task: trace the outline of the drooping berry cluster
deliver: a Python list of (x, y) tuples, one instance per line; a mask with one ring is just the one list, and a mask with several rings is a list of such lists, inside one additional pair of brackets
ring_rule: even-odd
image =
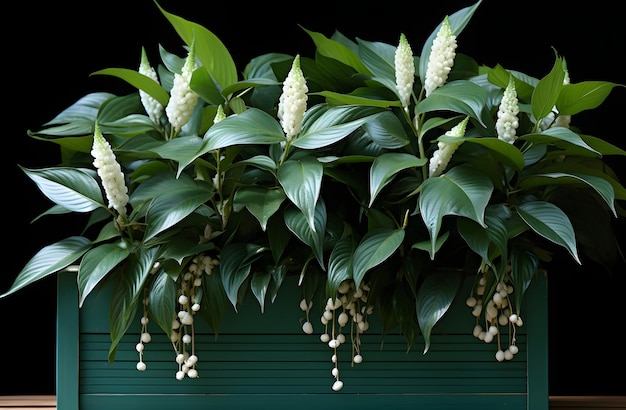
[[(495, 338), (497, 342), (497, 351), (495, 356), (497, 361), (511, 360), (519, 351), (516, 341), (517, 328), (522, 326), (523, 322), (519, 314), (513, 312), (510, 297), (514, 289), (507, 274), (502, 281), (495, 284), (495, 288), (488, 300), (484, 297), (487, 292), (487, 273), (481, 273), (471, 294), (466, 300), (466, 305), (472, 308), (472, 315), (476, 317), (476, 324), (473, 330), (473, 336), (486, 343), (491, 343)], [(502, 329), (506, 329), (509, 335), (506, 347), (503, 338)]]
[[(335, 379), (332, 388), (335, 392), (343, 389), (343, 382), (339, 378), (338, 355), (338, 348), (346, 342), (344, 328), (350, 324), (350, 334), (352, 349), (352, 365), (361, 363), (363, 359), (360, 350), (361, 344), (360, 335), (369, 329), (368, 317), (372, 312), (373, 308), (368, 303), (369, 286), (363, 283), (357, 290), (352, 280), (344, 280), (338, 288), (338, 298), (328, 298), (320, 319), (325, 328), (319, 339), (334, 351), (331, 357), (333, 365), (331, 373)], [(312, 306), (312, 302), (303, 299), (300, 303), (300, 308), (308, 314), (302, 327), (304, 332), (308, 334), (313, 333), (313, 326), (309, 319), (309, 312)]]
[[(181, 380), (186, 376), (190, 378), (198, 378), (198, 373), (196, 366), (198, 359), (195, 350), (195, 340), (194, 316), (200, 309), (202, 279), (204, 274), (210, 275), (214, 267), (219, 264), (219, 260), (203, 254), (194, 256), (185, 273), (178, 279), (177, 310), (176, 316), (172, 322), (172, 331), (170, 337), (176, 356), (175, 360), (178, 365), (178, 369), (175, 376), (177, 380)], [(147, 328), (149, 322), (148, 315), (148, 298), (144, 297), (143, 303), (144, 307), (144, 313), (141, 319), (142, 330), (141, 331), (140, 342), (135, 346), (140, 355), (137, 369), (141, 371), (145, 370), (147, 366), (143, 360), (143, 352), (146, 344), (152, 340)]]

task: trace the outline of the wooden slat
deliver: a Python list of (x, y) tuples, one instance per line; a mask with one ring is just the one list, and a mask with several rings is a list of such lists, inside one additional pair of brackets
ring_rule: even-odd
[(56, 395), (15, 395), (13, 396), (0, 396), (0, 409), (38, 410), (52, 410), (56, 409)]

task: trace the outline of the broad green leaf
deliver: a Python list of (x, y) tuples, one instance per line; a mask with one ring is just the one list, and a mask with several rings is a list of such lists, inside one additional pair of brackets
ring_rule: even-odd
[(316, 206), (319, 196), (323, 174), (323, 165), (313, 157), (307, 156), (297, 160), (288, 160), (279, 168), (277, 174), (278, 180), (289, 200), (299, 208), (305, 216), (311, 230), (315, 231), (315, 212)]
[(335, 59), (353, 68), (358, 72), (367, 75), (371, 74), (369, 71), (355, 53), (342, 44), (334, 40), (329, 39), (320, 33), (308, 30), (303, 28), (306, 33), (308, 33), (315, 44), (317, 52), (324, 56)]
[(84, 255), (79, 268), (78, 277), (79, 301), (79, 307), (81, 307), (89, 294), (118, 264), (126, 259), (130, 254), (129, 244), (123, 240), (116, 243), (106, 243), (93, 248), (86, 253)]
[(400, 246), (405, 236), (405, 231), (401, 229), (376, 228), (369, 231), (358, 245), (354, 252), (352, 263), (353, 267), (353, 279), (355, 284), (355, 288), (359, 288), (366, 273), (371, 269), (387, 260)]
[(535, 255), (523, 249), (513, 248), (511, 251), (511, 270), (510, 275), (514, 291), (514, 305), (515, 309), (514, 313), (519, 313), (521, 311), (522, 301), (524, 295), (534, 277), (538, 274), (539, 261)]
[(485, 227), (484, 218), (485, 210), (493, 190), (493, 185), (489, 177), (477, 170), (468, 166), (457, 166), (441, 176), (427, 179), (422, 185), (422, 191), (419, 198), (419, 211), (430, 235), (432, 245), (430, 255), (433, 260), (435, 255), (435, 242), (441, 228), (443, 216), (454, 215), (470, 218), (480, 225)]
[(224, 290), (229, 300), (236, 311), (238, 310), (238, 296), (239, 290), (242, 285), (248, 278), (251, 272), (251, 264), (260, 257), (264, 248), (255, 244), (235, 243), (229, 243), (223, 247), (220, 259), (220, 271)]
[(144, 298), (144, 286), (154, 265), (158, 247), (152, 248), (140, 248), (137, 253), (131, 254), (125, 263), (124, 268), (118, 272), (113, 293), (111, 298), (109, 318), (111, 343), (109, 351), (109, 362), (113, 363), (118, 345), (132, 323), (135, 319), (135, 314), (138, 306)]
[(377, 196), (386, 185), (393, 180), (396, 174), (403, 170), (410, 168), (419, 168), (427, 162), (427, 158), (419, 158), (411, 154), (396, 152), (389, 152), (379, 155), (374, 161), (370, 170), (369, 176), (370, 196), (370, 200), (368, 206), (371, 207)]
[(379, 108), (374, 108), (367, 110), (362, 106), (340, 106), (326, 108), (324, 107), (312, 109), (305, 115), (301, 132), (292, 141), (293, 146), (303, 149), (319, 149), (335, 143), (341, 140), (357, 129), (366, 122), (380, 114)]
[(336, 295), (339, 285), (345, 280), (352, 278), (352, 267), (353, 255), (356, 245), (352, 237), (350, 236), (346, 236), (337, 241), (330, 254), (328, 265), (328, 269), (327, 288), (329, 295)]
[(525, 140), (537, 144), (541, 144), (552, 143), (557, 144), (568, 143), (578, 147), (582, 148), (590, 153), (597, 155), (601, 155), (598, 151), (587, 144), (583, 138), (573, 131), (565, 127), (551, 127), (538, 134), (527, 134), (519, 137), (520, 140)]
[(563, 67), (563, 60), (557, 56), (555, 60), (555, 63), (550, 73), (541, 79), (536, 86), (532, 96), (531, 102), (532, 114), (534, 118), (538, 121), (550, 114), (555, 106), (560, 92), (563, 87), (563, 83), (565, 74)]
[(206, 69), (222, 88), (229, 86), (237, 81), (237, 69), (232, 57), (222, 41), (210, 31), (203, 26), (167, 12), (157, 3), (157, 5), (163, 14), (169, 21), (183, 41), (189, 46), (194, 45), (195, 54), (202, 66)]
[(38, 187), (45, 196), (55, 203), (71, 211), (83, 213), (91, 211), (99, 207), (107, 208), (104, 202), (101, 188), (96, 179), (97, 175), (95, 171), (89, 169), (64, 167), (52, 168), (48, 168), (37, 170), (29, 169), (19, 166), (25, 173)]
[(220, 326), (229, 306), (229, 302), (221, 278), (221, 270), (218, 265), (213, 271), (211, 275), (205, 275), (202, 282), (203, 296), (201, 304), (200, 314), (204, 320), (214, 332), (217, 338)]
[(5, 297), (39, 280), (56, 273), (66, 268), (71, 264), (78, 260), (83, 254), (89, 250), (92, 244), (90, 240), (81, 236), (72, 236), (46, 246), (41, 249), (31, 258), (20, 272), (7, 292), (0, 295), (0, 299)]
[(601, 81), (588, 81), (579, 83), (564, 85), (559, 95), (556, 105), (560, 115), (574, 115), (586, 110), (594, 109), (601, 105), (608, 96), (614, 87), (623, 86), (619, 84)]
[(325, 97), (327, 102), (336, 105), (354, 105), (376, 107), (386, 108), (390, 107), (401, 106), (400, 102), (396, 100), (383, 100), (374, 98), (370, 98), (351, 94), (342, 94), (337, 92), (327, 91), (322, 91), (314, 94)]
[(208, 242), (198, 243), (197, 237), (193, 239), (186, 236), (181, 235), (179, 236), (175, 236), (161, 245), (160, 250), (160, 258), (165, 259), (170, 259), (175, 260), (178, 264), (182, 264), (185, 258), (202, 253), (215, 248), (215, 242)]
[(524, 157), (520, 150), (515, 146), (497, 138), (489, 138), (485, 137), (481, 138), (471, 138), (464, 138), (464, 141), (469, 141), (483, 146), (489, 149), (492, 155), (501, 163), (506, 164), (520, 171), (524, 168)]
[(324, 201), (320, 200), (317, 204), (314, 215), (314, 223), (315, 229), (312, 229), (305, 215), (294, 207), (289, 207), (285, 210), (284, 217), (285, 223), (289, 230), (296, 235), (298, 239), (310, 247), (322, 269), (326, 268), (323, 256), (323, 244), (325, 233), (325, 229), (327, 222), (327, 214)]
[(426, 277), (418, 290), (415, 305), (419, 325), (425, 341), (424, 354), (428, 352), (430, 346), (432, 329), (448, 310), (452, 303), (462, 283), (462, 274), (455, 272), (436, 272)]
[(213, 150), (235, 145), (252, 144), (275, 144), (286, 141), (284, 133), (278, 121), (274, 118), (265, 112), (255, 108), (250, 108), (240, 114), (232, 115), (217, 123), (211, 126), (203, 138), (203, 144), (196, 156), (200, 156)]
[(524, 221), (534, 232), (548, 240), (567, 249), (571, 256), (580, 264), (581, 262), (577, 253), (577, 247), (574, 229), (567, 215), (559, 208), (555, 205), (551, 203), (543, 201), (533, 201), (524, 203), (517, 206), (516, 210), (518, 214)]
[(198, 185), (189, 187), (178, 185), (169, 190), (164, 189), (153, 200), (150, 205), (146, 215), (146, 229), (143, 241), (147, 241), (167, 229), (175, 225), (193, 212), (213, 196), (213, 186), (198, 180)]
[(236, 211), (245, 206), (255, 217), (259, 222), (263, 231), (265, 231), (270, 217), (276, 213), (286, 198), (284, 191), (279, 188), (270, 189), (252, 186), (250, 187), (241, 187), (235, 194), (233, 206)]
[(82, 122), (86, 124), (91, 124), (90, 128), (83, 132), (57, 134), (52, 131), (54, 129), (44, 129), (35, 133), (38, 134), (65, 136), (72, 135), (81, 135), (93, 132), (93, 125), (97, 117), (99, 110), (103, 103), (116, 96), (107, 92), (95, 92), (87, 94), (53, 118), (52, 120), (44, 124), (45, 128), (54, 125)]
[(176, 314), (177, 298), (177, 289), (176, 282), (163, 270), (161, 269), (155, 273), (155, 278), (152, 283), (148, 295), (148, 301), (150, 320), (158, 325), (168, 337), (172, 334), (172, 321)]
[(255, 272), (252, 277), (250, 284), (252, 292), (260, 305), (261, 313), (265, 312), (265, 302), (266, 296), (270, 282), (271, 278), (270, 272)]
[(146, 133), (151, 131), (158, 130), (158, 128), (154, 122), (147, 116), (142, 114), (133, 114), (111, 121), (98, 121), (100, 128), (103, 133), (110, 134), (127, 138), (140, 134)]
[(456, 80), (436, 89), (426, 98), (419, 103), (415, 109), (417, 113), (423, 113), (435, 111), (450, 111), (464, 114), (477, 121), (482, 125), (486, 127), (483, 111), (488, 97), (487, 91), (473, 82), (462, 80)]
[(404, 126), (397, 116), (390, 111), (385, 111), (368, 119), (368, 121), (364, 123), (362, 127), (373, 141), (382, 148), (393, 149), (401, 148), (408, 145), (410, 141)]
[(91, 75), (108, 75), (117, 77), (127, 82), (138, 89), (143, 90), (165, 107), (169, 100), (169, 94), (164, 90), (162, 86), (151, 78), (134, 70), (122, 68), (107, 68), (92, 73)]
[(603, 178), (597, 176), (574, 173), (553, 172), (551, 173), (535, 174), (525, 178), (520, 181), (519, 186), (525, 189), (531, 189), (538, 186), (572, 184), (581, 184), (586, 185), (596, 191), (610, 208), (614, 216), (617, 217), (617, 213), (615, 207), (615, 196), (613, 187), (610, 182)]

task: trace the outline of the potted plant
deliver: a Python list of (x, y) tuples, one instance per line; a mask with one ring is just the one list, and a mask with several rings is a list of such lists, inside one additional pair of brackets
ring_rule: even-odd
[[(373, 326), (385, 342), (400, 333), (407, 351), (419, 343), (425, 358), (435, 349), (436, 334), (450, 333), (452, 309), (461, 308), (465, 331), (477, 346), (486, 347), (491, 363), (503, 367), (515, 362), (528, 322), (523, 298), (541, 281), (552, 251), (566, 252), (579, 263), (581, 253), (599, 260), (598, 243), (618, 248), (609, 221), (623, 212), (617, 202), (626, 199), (625, 189), (603, 159), (626, 152), (576, 126), (573, 115), (599, 107), (617, 84), (604, 81), (571, 82), (565, 58), (556, 53), (540, 79), (501, 65), (487, 67), (457, 49), (461, 35), (481, 1), (446, 16), (415, 53), (416, 40), (399, 33), (397, 45), (350, 39), (337, 32), (330, 37), (304, 28), (317, 48), (314, 56), (268, 53), (250, 60), (241, 76), (229, 51), (210, 30), (158, 7), (186, 45), (184, 56), (161, 48), (161, 63), (154, 65), (143, 50), (137, 69), (107, 68), (94, 74), (114, 76), (138, 88), (136, 93), (120, 96), (105, 92), (88, 93), (30, 136), (62, 147), (62, 164), (47, 169), (22, 169), (54, 204), (43, 216), (76, 212), (90, 215), (82, 232), (42, 248), (25, 266), (3, 298), (53, 273), (71, 282), (76, 292), (76, 307), (96, 313), (107, 307), (107, 360), (112, 369), (131, 339), (134, 370), (140, 377), (151, 371), (148, 355), (159, 332), (169, 350), (174, 371), (166, 371), (173, 383), (195, 386), (203, 379), (201, 346), (227, 337), (244, 331), (232, 323), (252, 304), (261, 314), (287, 299), (275, 316), (291, 305), (302, 337), (315, 333), (329, 353), (331, 382), (323, 381), (330, 404), (351, 388), (337, 352), (349, 351), (348, 368), (368, 361), (363, 340)], [(154, 406), (162, 401), (162, 394), (154, 394)], [(528, 404), (529, 398), (515, 399), (515, 403)]]

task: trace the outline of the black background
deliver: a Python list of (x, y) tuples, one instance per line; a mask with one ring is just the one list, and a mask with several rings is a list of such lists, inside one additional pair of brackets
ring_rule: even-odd
[[(158, 43), (183, 56), (182, 42), (152, 0), (112, 0), (105, 2), (76, 2), (64, 1), (38, 3), (23, 1), (4, 11), (3, 40), (3, 143), (4, 207), (3, 269), (0, 273), (0, 293), (6, 291), (27, 260), (41, 247), (78, 232), (79, 226), (71, 218), (30, 222), (49, 206), (29, 179), (17, 167), (52, 166), (60, 159), (55, 147), (28, 138), (25, 131), (38, 128), (87, 92), (106, 91), (125, 93), (134, 91), (119, 79), (89, 74), (107, 67), (138, 68), (141, 46), (145, 46), (153, 63), (158, 61)], [(584, 3), (583, 7), (574, 7), (570, 1), (539, 1), (509, 2), (484, 0), (471, 22), (458, 39), (458, 51), (475, 57), (481, 63), (524, 71), (538, 78), (550, 72), (556, 51), (567, 60), (572, 82), (600, 80), (626, 84), (623, 58), (626, 50), (623, 18), (605, 0)], [(396, 44), (402, 31), (418, 55), (423, 41), (444, 16), (474, 3), (460, 0), (424, 2), (316, 2), (262, 3), (253, 7), (242, 3), (181, 0), (163, 0), (158, 3), (168, 11), (201, 24), (218, 36), (230, 51), (241, 71), (251, 57), (268, 52), (311, 55), (314, 49), (310, 38), (299, 26), (330, 36), (335, 29), (350, 37)], [(551, 395), (626, 395), (623, 383), (625, 363), (621, 333), (626, 270), (621, 262), (609, 271), (586, 260), (579, 267), (565, 255), (558, 255), (549, 272), (549, 390)], [(2, 316), (2, 381), (0, 394), (55, 394), (55, 277), (47, 278), (0, 301)], [(626, 150), (626, 140), (623, 109), (626, 89), (614, 89), (601, 110), (582, 113), (572, 119), (577, 126)], [(626, 180), (624, 160), (608, 158), (622, 179)], [(623, 218), (614, 222), (621, 239), (626, 226)]]

